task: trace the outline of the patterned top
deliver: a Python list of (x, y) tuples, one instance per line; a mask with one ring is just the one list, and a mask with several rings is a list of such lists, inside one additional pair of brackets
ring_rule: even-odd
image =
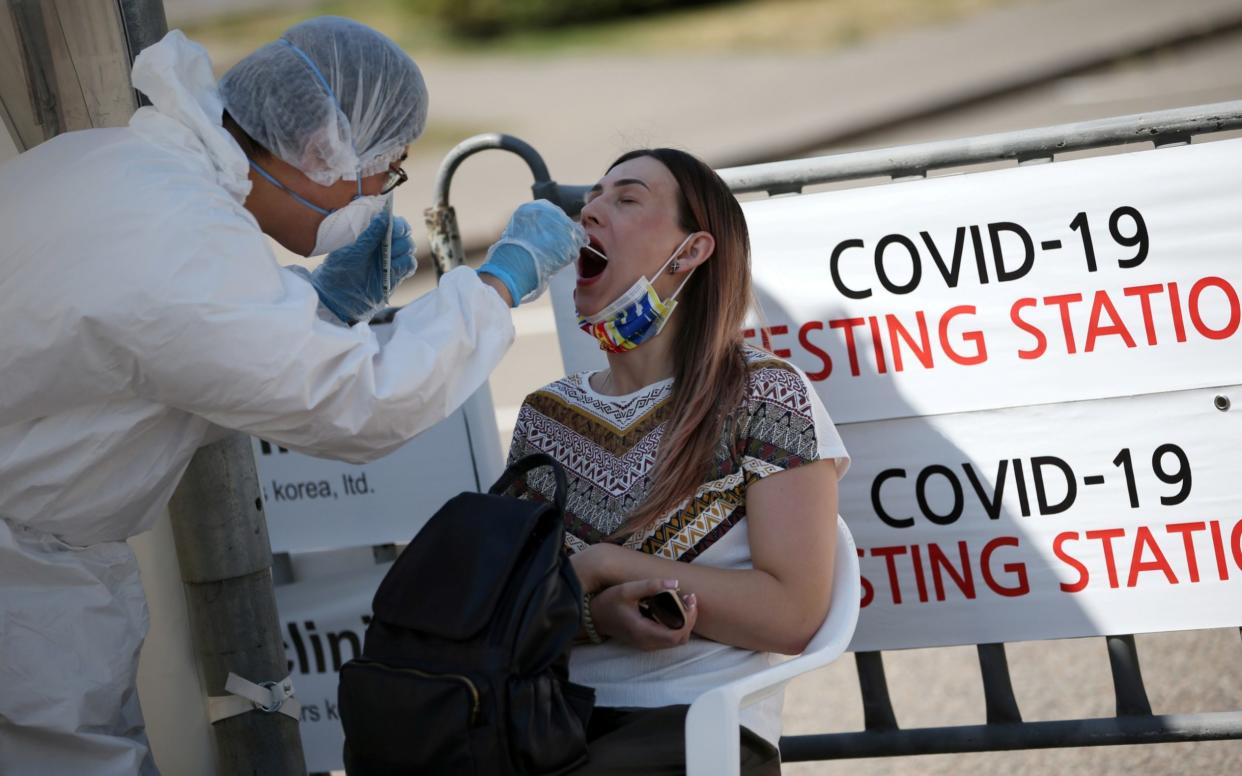
[[(510, 453), (510, 463), (535, 451), (547, 453), (564, 465), (570, 482), (566, 514), (566, 547), (573, 553), (608, 537), (642, 503), (651, 487), (659, 445), (671, 410), (672, 379), (666, 379), (624, 396), (602, 396), (592, 389), (586, 372), (560, 379), (527, 397), (519, 413)], [(848, 461), (840, 439), (804, 376), (788, 362), (750, 346), (744, 349), (749, 381), (748, 396), (726, 421), (708, 478), (693, 495), (662, 519), (626, 539), (625, 546), (671, 560), (693, 561), (746, 517), (746, 487), (768, 475), (828, 456)], [(554, 488), (553, 474), (545, 468), (530, 473), (526, 484), (538, 498), (550, 498)]]
[[(746, 514), (746, 487), (774, 473), (820, 459), (835, 459), (838, 475), (844, 475), (850, 459), (824, 407), (802, 372), (788, 362), (749, 346), (744, 353), (748, 368), (748, 395), (728, 417), (708, 477), (695, 494), (650, 527), (631, 536), (624, 544), (633, 549), (673, 560), (730, 569), (752, 568)], [(672, 380), (664, 380), (624, 396), (603, 396), (592, 390), (586, 373), (569, 376), (530, 395), (519, 413), (509, 460), (545, 451), (565, 466), (569, 480), (566, 519), (566, 546), (573, 553), (612, 534), (643, 500), (651, 486), (657, 452), (671, 408)], [(612, 707), (652, 707), (690, 703), (704, 691), (768, 667), (774, 657), (692, 636), (687, 644), (669, 649), (642, 652), (613, 641), (574, 647), (570, 657), (570, 679), (595, 688), (597, 705)], [(780, 739), (782, 695), (778, 693), (741, 709), (741, 723), (774, 744)], [(534, 470), (519, 488), (534, 498), (550, 498), (554, 487), (553, 475), (545, 468)]]

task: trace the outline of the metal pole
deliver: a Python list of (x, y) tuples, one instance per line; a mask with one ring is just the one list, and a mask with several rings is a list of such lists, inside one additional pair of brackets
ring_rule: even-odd
[[(230, 672), (256, 683), (283, 680), (289, 673), (274, 596), (269, 540), (249, 437), (235, 433), (224, 440), (200, 449), (195, 455), (169, 505), (194, 640), (204, 686), (210, 696), (227, 696), (224, 686)], [(221, 774), (304, 774), (305, 764), (297, 720), (280, 713), (266, 713), (257, 709), (213, 724)]]
[(424, 212), (430, 245), (438, 277), (465, 262), (465, 255), (455, 212), (448, 201), (453, 175), (466, 158), (485, 150), (506, 150), (521, 157), (530, 170), (534, 179), (532, 190), (534, 198), (548, 200), (559, 206), (572, 218), (581, 211), (584, 196), (590, 186), (563, 186), (552, 180), (542, 157), (534, 148), (521, 139), (502, 133), (486, 133), (469, 138), (455, 146), (446, 156), (437, 175), (434, 191), (433, 205)]
[(1224, 102), (959, 139), (939, 141), (723, 169), (718, 172), (735, 193), (766, 191), (773, 194), (801, 191), (805, 186), (878, 176), (905, 177), (924, 174), (929, 170), (976, 163), (1050, 157), (1056, 154), (1133, 142), (1152, 142), (1159, 145), (1171, 139), (1182, 139), (1197, 134), (1242, 128), (1242, 100)]

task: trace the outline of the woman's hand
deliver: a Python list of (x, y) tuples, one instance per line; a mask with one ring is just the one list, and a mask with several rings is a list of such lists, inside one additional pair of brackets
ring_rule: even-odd
[(682, 597), (686, 610), (686, 621), (682, 628), (673, 630), (643, 616), (639, 610), (639, 601), (664, 590), (675, 590), (678, 585), (677, 580), (648, 579), (623, 583), (606, 588), (591, 599), (591, 614), (596, 630), (603, 636), (611, 637), (628, 646), (648, 651), (675, 647), (687, 643), (695, 625), (698, 613), (696, 596), (691, 594)]

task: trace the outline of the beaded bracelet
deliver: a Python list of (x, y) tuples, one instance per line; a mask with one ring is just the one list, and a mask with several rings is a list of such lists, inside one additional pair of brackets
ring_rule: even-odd
[(596, 644), (601, 644), (604, 640), (595, 628), (592, 617), (591, 608), (592, 593), (586, 592), (583, 596), (582, 609), (583, 613), (582, 620), (583, 627), (591, 643)]

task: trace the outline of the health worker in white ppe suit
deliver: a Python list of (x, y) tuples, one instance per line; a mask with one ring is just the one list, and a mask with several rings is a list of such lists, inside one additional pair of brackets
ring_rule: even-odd
[[(0, 166), (0, 585), (0, 774), (125, 774), (153, 772), (135, 688), (138, 655), (148, 625), (144, 594), (127, 538), (148, 529), (166, 504), (195, 449), (234, 428), (312, 455), (362, 462), (382, 456), (448, 415), (486, 379), (514, 338), (509, 307), (541, 293), (550, 274), (576, 258), (586, 239), (579, 227), (547, 201), (521, 206), (480, 271), (460, 267), (446, 274), (437, 289), (402, 309), (381, 341), (364, 321), (385, 303), (377, 253), (386, 232), (385, 195), (404, 177), (397, 166), (426, 123), (427, 92), (416, 64), (386, 37), (345, 19), (318, 18), (296, 26), (231, 69), (217, 85), (206, 52), (176, 30), (137, 56), (132, 83), (151, 100), (125, 127), (62, 134)], [(398, 218), (391, 229), (394, 282), (414, 271), (409, 226)], [(328, 254), (314, 273), (279, 267), (266, 237), (304, 255)]]

